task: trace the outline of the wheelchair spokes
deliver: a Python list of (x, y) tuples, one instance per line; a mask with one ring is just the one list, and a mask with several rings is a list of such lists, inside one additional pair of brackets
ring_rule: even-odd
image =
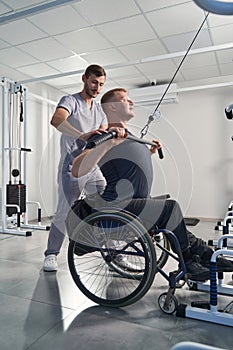
[(95, 213), (90, 215), (81, 223), (77, 227), (72, 237), (76, 239), (70, 241), (68, 252), (68, 260), (70, 271), (75, 282), (81, 291), (89, 298), (98, 304), (112, 306), (123, 306), (128, 305), (140, 299), (149, 289), (153, 281), (156, 270), (156, 255), (153, 243), (150, 237), (141, 224), (136, 220), (132, 220), (131, 216), (125, 213), (115, 213), (110, 211), (107, 213)]

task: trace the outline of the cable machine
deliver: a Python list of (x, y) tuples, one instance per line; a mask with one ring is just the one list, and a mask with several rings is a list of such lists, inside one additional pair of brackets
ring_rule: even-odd
[[(215, 225), (215, 230), (222, 230), (222, 234), (225, 235), (226, 235), (233, 231), (233, 201), (231, 201), (228, 206), (228, 209), (222, 221), (218, 221), (216, 227)], [(233, 108), (233, 104), (231, 104), (225, 108), (225, 114), (228, 120), (232, 120), (233, 118), (233, 114), (232, 112)], [(208, 244), (213, 246), (217, 246), (217, 241), (216, 239), (214, 240), (210, 240), (209, 239)], [(229, 247), (233, 248), (233, 242), (229, 242)], [(226, 246), (226, 240), (224, 240), (224, 246)], [(233, 135), (231, 138), (233, 142)]]
[[(32, 229), (41, 230), (49, 230), (49, 226), (45, 226), (41, 224), (41, 206), (39, 202), (28, 200), (27, 185), (27, 157), (32, 149), (25, 147), (27, 140), (26, 115), (27, 113), (27, 95), (28, 91), (26, 87), (10, 80), (6, 78), (2, 78), (2, 178), (1, 201), (1, 210), (2, 226), (0, 229), (0, 233), (28, 236), (32, 235)], [(37, 207), (38, 215), (38, 221), (36, 225), (32, 225), (28, 223), (28, 218), (27, 209), (29, 205), (33, 205)]]

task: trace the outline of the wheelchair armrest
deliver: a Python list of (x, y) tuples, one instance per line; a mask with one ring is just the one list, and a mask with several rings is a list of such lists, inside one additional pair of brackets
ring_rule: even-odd
[(170, 194), (161, 194), (163, 195), (156, 196), (153, 198), (158, 199), (166, 199), (171, 198)]

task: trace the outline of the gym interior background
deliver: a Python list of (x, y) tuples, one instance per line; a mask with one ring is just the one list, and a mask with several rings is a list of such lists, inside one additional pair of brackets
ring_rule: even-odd
[[(135, 106), (136, 116), (130, 125), (138, 137), (169, 83), (202, 23), (207, 13), (198, 7), (193, 1), (177, 0), (99, 0), (62, 1), (9, 0), (0, 2), (0, 75), (28, 87), (27, 112), (27, 125), (28, 135), (27, 146), (33, 150), (28, 157), (28, 181), (27, 188), (29, 199), (40, 202), (42, 206), (42, 217), (47, 218), (52, 216), (56, 207), (57, 191), (56, 183), (57, 165), (59, 157), (59, 133), (48, 123), (58, 100), (62, 95), (77, 92), (82, 87), (81, 74), (89, 64), (96, 63), (106, 67), (107, 79), (103, 92), (113, 87), (121, 86), (127, 88), (131, 97), (137, 102)], [(157, 157), (153, 158), (155, 177), (153, 188), (153, 195), (168, 193), (178, 200), (186, 217), (196, 217), (204, 221), (216, 222), (224, 217), (229, 203), (233, 198), (232, 176), (233, 168), (233, 122), (227, 119), (224, 112), (226, 106), (233, 103), (233, 16), (224, 16), (210, 13), (174, 79), (173, 83), (159, 108), (162, 116), (150, 123), (149, 131), (145, 138), (150, 140), (155, 136), (162, 141), (165, 157), (162, 161)], [(34, 243), (28, 243), (28, 239), (35, 240), (36, 247), (42, 241), (36, 257), (34, 272), (41, 273), (43, 245), (46, 239), (47, 232), (40, 232), (30, 238), (1, 235), (2, 268), (12, 261), (13, 239), (17, 240), (18, 248), (13, 254), (21, 256), (27, 246), (30, 252)], [(36, 349), (36, 339), (43, 336), (34, 329), (32, 338), (27, 338), (27, 344), (16, 349)], [(2, 349), (10, 349), (11, 341), (1, 336), (4, 341)], [(7, 297), (8, 287), (3, 283), (2, 300)], [(36, 216), (35, 210), (29, 209), (29, 219), (34, 220)], [(155, 349), (169, 349), (170, 343)], [(64, 281), (71, 283), (68, 276), (63, 275)], [(53, 283), (51, 275), (46, 283)], [(9, 298), (6, 302), (8, 306), (13, 301)], [(75, 296), (75, 285), (71, 295)], [(4, 103), (1, 94), (0, 105)], [(11, 269), (10, 277), (15, 278)], [(62, 291), (67, 293), (63, 284)], [(65, 319), (65, 313), (59, 317)], [(144, 349), (153, 349), (149, 345)], [(57, 301), (51, 303), (57, 306)]]

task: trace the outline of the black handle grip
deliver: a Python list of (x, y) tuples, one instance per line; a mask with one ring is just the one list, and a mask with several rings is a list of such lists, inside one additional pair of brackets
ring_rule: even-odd
[(162, 148), (158, 148), (158, 154), (160, 159), (163, 159), (164, 157), (163, 153)]
[(20, 106), (20, 122), (23, 122), (24, 121), (23, 116), (23, 104), (21, 101)]
[(116, 137), (117, 133), (114, 131), (106, 133), (105, 133), (99, 136), (94, 140), (88, 141), (85, 148), (88, 149), (94, 148), (99, 145), (106, 141), (111, 139), (115, 137)]
[[(127, 137), (130, 141), (131, 140), (144, 144), (152, 145), (153, 146), (157, 146), (157, 143), (148, 141), (149, 140), (145, 140), (141, 138), (138, 138), (134, 136), (129, 134)], [(163, 153), (162, 148), (158, 148), (160, 149), (156, 148), (158, 149), (158, 154), (160, 159), (163, 159), (164, 157)]]
[(232, 110), (228, 111), (229, 110), (225, 109), (225, 112), (227, 119), (233, 119), (233, 117)]
[(20, 147), (20, 151), (31, 152), (32, 150), (31, 149), (22, 147), (21, 149)]

